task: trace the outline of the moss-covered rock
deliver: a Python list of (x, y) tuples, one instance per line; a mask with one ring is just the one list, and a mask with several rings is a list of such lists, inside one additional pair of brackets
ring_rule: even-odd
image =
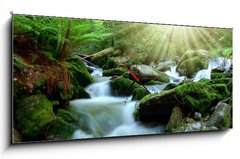
[(174, 88), (178, 86), (178, 85), (174, 83), (170, 83), (162, 90), (169, 90)]
[(188, 107), (189, 108), (199, 112), (204, 113), (212, 107), (219, 101), (224, 99), (230, 96), (230, 93), (227, 88), (225, 84), (219, 83), (214, 84), (210, 84), (210, 80), (205, 80), (207, 81), (202, 81), (194, 83), (190, 83), (184, 84), (180, 86), (175, 88), (175, 92), (180, 98), (181, 96), (181, 100), (183, 103), (183, 105)]
[(159, 75), (157, 76), (157, 80), (161, 82), (166, 83), (170, 82), (170, 79), (168, 75), (164, 72), (158, 72)]
[(228, 72), (230, 73), (211, 73), (211, 79), (215, 79), (226, 78), (232, 78), (232, 72)]
[(111, 68), (113, 69), (104, 70), (103, 72), (103, 76), (112, 76), (119, 75), (117, 76), (123, 75), (126, 71), (122, 68)]
[(40, 138), (44, 138), (48, 133), (50, 128), (52, 127), (56, 120), (56, 116), (54, 115), (51, 101), (49, 101), (45, 95), (33, 95), (23, 99), (19, 102), (14, 104), (16, 109), (15, 112), (15, 117), (17, 125), (16, 126), (17, 128), (26, 140), (37, 140)]
[(90, 73), (88, 72), (87, 68), (84, 64), (83, 62), (78, 56), (72, 55), (69, 59), (68, 57), (68, 62), (66, 62), (67, 67), (68, 66), (71, 78), (72, 78), (72, 83), (74, 88), (79, 85), (83, 87), (84, 87), (94, 82), (94, 80)]
[(65, 109), (58, 109), (56, 113), (55, 113), (57, 117), (57, 121), (56, 122), (50, 131), (48, 136), (47, 139), (53, 140), (66, 139), (70, 139), (72, 136), (74, 132), (77, 128), (78, 126), (78, 122), (79, 120), (77, 115), (70, 111)]
[(200, 70), (207, 68), (208, 65), (207, 60), (207, 51), (203, 50), (191, 50), (189, 51), (188, 51), (183, 55), (178, 63), (177, 67), (177, 71), (181, 74), (180, 75), (189, 77), (190, 79), (196, 73)]
[(121, 77), (129, 79), (131, 79), (131, 76), (129, 72), (124, 72), (126, 73), (123, 73)]
[(180, 107), (178, 106), (177, 106), (173, 108), (171, 116), (169, 121), (168, 122), (167, 126), (165, 127), (165, 131), (170, 132), (175, 128), (182, 122), (183, 118), (183, 114)]
[(134, 81), (125, 78), (119, 77), (120, 78), (113, 79), (110, 83), (113, 95), (120, 96), (125, 96), (129, 95), (133, 93), (134, 89), (138, 88), (142, 88), (139, 84), (135, 83), (133, 85), (130, 89), (130, 87), (133, 82)]
[(149, 94), (149, 92), (143, 88), (136, 88), (135, 90), (134, 88), (132, 100), (140, 100), (145, 96)]
[(58, 109), (56, 113), (56, 116), (60, 117), (67, 122), (72, 123), (79, 121), (78, 120), (78, 116), (72, 112), (65, 109)]
[(226, 84), (220, 83), (211, 83), (211, 80), (202, 80), (198, 82), (193, 82), (180, 85), (173, 89), (160, 92), (160, 93), (148, 95), (143, 98), (140, 102), (139, 108), (139, 119), (142, 121), (158, 121), (167, 122), (170, 117), (173, 108), (177, 105), (181, 106), (183, 108), (199, 112), (204, 114), (211, 108), (219, 101), (227, 98), (231, 95), (227, 88)]
[(59, 117), (58, 115), (57, 120), (53, 127), (50, 131), (48, 136), (47, 139), (52, 140), (57, 140), (70, 139), (72, 136), (75, 130), (76, 130), (76, 126), (73, 124), (66, 121), (61, 117)]
[(152, 80), (151, 80), (146, 83), (144, 84), (147, 85), (159, 85), (163, 84), (163, 82)]

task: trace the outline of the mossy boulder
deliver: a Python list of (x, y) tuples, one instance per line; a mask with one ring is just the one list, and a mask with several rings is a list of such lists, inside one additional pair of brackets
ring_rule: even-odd
[(140, 100), (144, 97), (149, 94), (149, 92), (143, 88), (136, 88), (135, 90), (134, 88), (132, 100)]
[(71, 78), (72, 78), (72, 83), (74, 87), (75, 89), (75, 87), (80, 85), (80, 86), (84, 87), (94, 82), (94, 80), (90, 73), (88, 72), (87, 68), (83, 62), (78, 56), (74, 55), (72, 55), (72, 56), (68, 58), (68, 62), (66, 62), (67, 67), (68, 66)]
[(193, 82), (180, 85), (173, 89), (164, 91), (158, 93), (145, 96), (140, 102), (139, 108), (139, 119), (142, 121), (158, 121), (165, 122), (169, 120), (173, 108), (177, 105), (181, 106), (183, 108), (188, 109), (199, 112), (204, 114), (211, 108), (219, 101), (229, 97), (231, 95), (227, 88), (226, 84), (220, 83), (211, 83), (211, 80), (205, 80), (197, 82)]
[(44, 138), (52, 127), (56, 120), (56, 117), (53, 112), (53, 105), (51, 101), (49, 101), (45, 95), (33, 95), (23, 99), (15, 105), (16, 110), (14, 111), (15, 113), (15, 117), (17, 125), (16, 126), (17, 128), (26, 140), (37, 140), (41, 138)]
[(47, 139), (52, 140), (60, 140), (69, 139), (71, 138), (73, 134), (76, 129), (76, 126), (75, 125), (70, 123), (66, 121), (61, 117), (57, 117), (57, 120), (53, 127), (50, 131), (48, 136)]
[(134, 81), (125, 78), (119, 77), (114, 79), (110, 82), (110, 83), (113, 95), (120, 96), (127, 96), (132, 94), (134, 90), (134, 89), (138, 88), (142, 88), (139, 84), (135, 83), (133, 85), (130, 89), (130, 87), (133, 82)]
[(177, 65), (177, 70), (180, 74), (181, 76), (185, 76), (189, 78), (193, 77), (195, 73), (196, 73), (200, 70), (205, 69), (208, 67), (207, 58), (208, 52), (204, 50), (189, 50), (183, 55)]
[(165, 127), (165, 131), (170, 132), (175, 128), (182, 122), (183, 118), (183, 114), (180, 107), (178, 106), (177, 106), (173, 108), (171, 116), (169, 121), (168, 122), (167, 126)]
[(70, 139), (72, 136), (74, 132), (77, 128), (78, 124), (78, 116), (72, 112), (68, 110), (64, 109), (58, 109), (56, 113), (57, 119), (56, 123), (54, 125), (50, 131), (48, 136), (47, 138), (51, 140), (55, 140)]
[(119, 76), (123, 75), (126, 71), (125, 69), (121, 68), (111, 68), (113, 69), (104, 70), (103, 72), (103, 76), (113, 76), (118, 75)]

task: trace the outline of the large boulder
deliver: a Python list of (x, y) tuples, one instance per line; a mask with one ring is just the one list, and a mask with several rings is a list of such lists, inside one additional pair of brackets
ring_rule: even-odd
[(177, 65), (177, 70), (180, 74), (182, 76), (187, 76), (189, 78), (193, 77), (195, 73), (196, 73), (200, 70), (205, 69), (208, 67), (207, 58), (208, 60), (208, 52), (204, 50), (189, 50), (183, 55)]
[(17, 103), (16, 102), (15, 109), (17, 109), (13, 112), (15, 112), (16, 127), (20, 132), (23, 136), (25, 140), (37, 140), (43, 138), (47, 135), (54, 124), (56, 120), (56, 117), (53, 112), (53, 105), (51, 101), (49, 101), (45, 95), (33, 95), (23, 99)]
[(159, 72), (155, 71), (152, 67), (145, 65), (132, 65), (130, 69), (136, 76), (140, 78), (143, 82), (151, 80), (151, 79), (160, 81), (165, 83), (169, 82), (169, 77), (163, 72)]
[(134, 81), (125, 78), (120, 77), (113, 79), (110, 83), (110, 84), (112, 91), (113, 95), (120, 96), (127, 96), (132, 94), (134, 90), (134, 89), (138, 88), (142, 88), (139, 84), (135, 83), (133, 85), (130, 89), (130, 87), (133, 82)]
[(142, 121), (158, 121), (165, 122), (169, 120), (173, 108), (178, 105), (185, 109), (196, 111), (204, 114), (211, 108), (219, 101), (229, 97), (230, 93), (227, 88), (226, 84), (222, 83), (211, 83), (211, 80), (204, 80), (197, 82), (192, 82), (180, 85), (170, 90), (163, 91), (159, 93), (145, 96), (140, 102), (139, 109), (139, 119)]

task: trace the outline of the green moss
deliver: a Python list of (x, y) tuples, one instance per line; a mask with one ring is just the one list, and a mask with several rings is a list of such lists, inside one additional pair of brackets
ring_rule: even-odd
[(53, 127), (50, 131), (48, 137), (48, 139), (53, 140), (69, 139), (71, 138), (73, 134), (76, 129), (76, 126), (73, 124), (66, 122), (62, 117), (58, 116), (57, 119), (57, 120)]
[(147, 85), (159, 85), (163, 84), (163, 82), (152, 80), (151, 80), (146, 83), (144, 84)]
[(207, 68), (207, 64), (208, 65), (206, 61), (205, 61), (199, 57), (195, 57), (191, 58), (185, 61), (180, 64), (177, 71), (182, 75), (186, 76), (190, 78), (191, 76), (192, 78), (194, 74), (200, 70)]
[(232, 78), (232, 72), (228, 72), (230, 73), (211, 73), (211, 79), (215, 79), (228, 78)]
[(109, 58), (106, 63), (102, 66), (102, 69), (110, 69), (119, 67), (119, 64), (118, 66), (117, 61), (116, 63), (113, 59)]
[(119, 75), (119, 76), (124, 74), (126, 71), (122, 68), (111, 68), (113, 69), (104, 70), (103, 72), (103, 76), (110, 76)]
[(157, 77), (158, 81), (165, 83), (168, 83), (170, 81), (169, 78), (169, 77), (166, 73), (162, 72), (158, 72), (159, 75)]
[(173, 83), (169, 83), (163, 90), (169, 90), (174, 88), (178, 86), (178, 85)]
[(178, 96), (180, 96), (184, 104), (185, 105), (192, 109), (193, 109), (202, 113), (209, 109), (209, 108), (213, 106), (211, 105), (222, 99), (226, 98), (230, 95), (225, 84), (214, 84), (210, 85), (205, 82), (203, 82), (199, 81), (201, 82), (183, 84), (182, 86), (176, 87), (175, 91)]
[(129, 72), (124, 72), (126, 73), (123, 73), (121, 77), (129, 79), (131, 78), (131, 76)]
[(68, 62), (66, 62), (67, 67), (68, 65), (69, 70), (72, 80), (73, 86), (80, 85), (84, 87), (94, 82), (94, 80), (90, 73), (88, 72), (87, 68), (84, 64), (82, 60), (76, 56), (75, 59), (73, 54), (73, 57), (71, 58), (69, 58)]
[(134, 88), (132, 100), (140, 100), (145, 96), (149, 94), (144, 88), (136, 88), (135, 90)]
[(54, 115), (52, 107), (52, 103), (47, 99), (45, 95), (33, 95), (23, 99), (18, 103), (16, 103), (16, 115), (15, 113), (17, 124), (17, 128), (25, 138), (31, 140), (35, 140), (42, 136), (43, 136), (48, 133), (49, 128), (52, 126), (56, 119), (55, 115)]
[(133, 82), (133, 81), (128, 79), (119, 77), (120, 78), (117, 78), (111, 81), (110, 83), (112, 91), (114, 95), (129, 95), (133, 93), (134, 89), (138, 88), (142, 88), (141, 87), (139, 84), (135, 83), (133, 85), (130, 89), (130, 87)]
[(71, 123), (79, 121), (78, 120), (78, 119), (77, 115), (70, 111), (63, 109), (58, 109), (56, 113), (57, 116), (60, 117), (67, 122)]

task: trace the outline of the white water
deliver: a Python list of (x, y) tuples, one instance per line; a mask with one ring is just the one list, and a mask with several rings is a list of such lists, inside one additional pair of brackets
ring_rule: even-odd
[[(211, 70), (217, 68), (224, 68), (226, 73), (230, 68), (231, 64), (232, 64), (230, 59), (227, 59), (223, 57), (218, 57), (220, 58), (210, 60), (208, 64), (208, 68), (206, 69), (201, 70), (197, 72), (197, 73), (193, 79), (194, 82), (196, 82), (203, 78), (207, 79), (211, 79)], [(176, 67), (178, 66), (171, 66), (170, 70), (169, 70), (165, 72), (170, 78), (170, 83), (177, 83), (177, 84), (182, 82), (182, 81), (186, 79), (186, 77), (184, 76), (179, 76), (179, 74), (176, 70)]]
[(171, 66), (169, 71), (164, 72), (170, 77), (170, 83), (180, 83), (184, 80), (187, 78), (184, 76), (179, 76), (179, 74), (176, 70), (176, 67), (178, 66)]
[(231, 64), (231, 60), (229, 59), (228, 59), (222, 57), (218, 57), (220, 58), (210, 60), (208, 66), (208, 68), (206, 69), (200, 70), (193, 79), (195, 83), (196, 82), (199, 81), (199, 80), (204, 78), (207, 79), (211, 79), (211, 70), (217, 68), (224, 68), (226, 73), (230, 68)]
[[(102, 69), (89, 66), (93, 69), (92, 75), (95, 79), (96, 83), (94, 83), (86, 87), (86, 91), (91, 95), (91, 99), (79, 99), (71, 101), (70, 104), (72, 110), (79, 115), (80, 122), (79, 125), (79, 129), (74, 132), (73, 137), (74, 139), (91, 138), (107, 137), (118, 136), (139, 135), (150, 134), (156, 134), (163, 133), (165, 129), (161, 126), (147, 126), (135, 121), (133, 117), (133, 113), (137, 104), (137, 101), (131, 101), (131, 97), (115, 97), (111, 95), (110, 82), (110, 77), (102, 77)], [(211, 76), (211, 70), (218, 67), (223, 67), (227, 70), (231, 66), (231, 61), (221, 58), (213, 60), (210, 59), (208, 69), (200, 70), (193, 79), (197, 81), (203, 78), (208, 78), (209, 80)], [(176, 66), (172, 66), (170, 70), (165, 72), (170, 78), (170, 83), (179, 83), (183, 81), (187, 77), (183, 76), (179, 76), (179, 74), (176, 70)], [(161, 85), (149, 85), (145, 87), (152, 93), (160, 92), (167, 84)]]
[[(148, 134), (158, 134), (163, 132), (164, 128), (161, 126), (154, 126), (148, 127), (134, 120), (133, 115), (137, 101), (131, 101), (131, 97), (112, 97), (110, 89), (110, 78), (106, 77), (101, 77), (103, 71), (99, 69), (93, 69), (93, 74), (97, 82), (90, 85), (86, 88), (92, 99), (80, 99), (74, 100), (70, 102), (71, 110), (79, 115), (80, 121), (79, 125), (79, 129), (74, 132), (73, 137), (74, 139), (89, 138), (107, 137), (116, 136), (139, 135)], [(163, 89), (164, 88), (158, 88)], [(156, 87), (157, 92), (158, 91)]]

